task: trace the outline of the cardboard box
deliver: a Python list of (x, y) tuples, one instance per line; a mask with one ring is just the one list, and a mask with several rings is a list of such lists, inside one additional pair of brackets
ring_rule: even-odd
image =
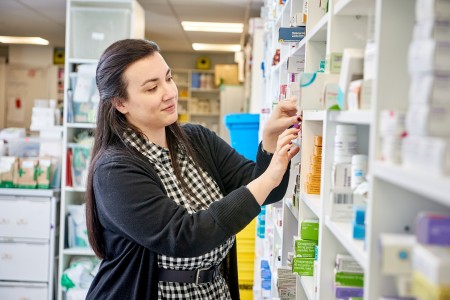
[(238, 65), (236, 64), (216, 64), (215, 67), (215, 81), (214, 81), (216, 86), (220, 86), (222, 84), (229, 84), (231, 85), (240, 84), (238, 74)]

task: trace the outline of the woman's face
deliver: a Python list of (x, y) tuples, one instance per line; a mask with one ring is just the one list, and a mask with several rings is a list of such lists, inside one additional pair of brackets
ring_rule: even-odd
[(133, 63), (125, 70), (124, 77), (127, 87), (128, 99), (121, 102), (116, 107), (120, 112), (124, 114), (129, 122), (140, 129), (146, 134), (154, 132), (158, 132), (176, 121), (178, 117), (177, 111), (178, 91), (176, 86), (172, 79), (171, 71), (162, 56), (157, 52), (151, 55)]

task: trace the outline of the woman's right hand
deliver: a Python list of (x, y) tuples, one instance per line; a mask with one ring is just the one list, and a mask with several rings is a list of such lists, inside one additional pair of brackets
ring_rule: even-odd
[(272, 190), (280, 184), (285, 173), (290, 160), (300, 151), (299, 147), (291, 142), (293, 140), (297, 138), (300, 131), (300, 129), (294, 128), (290, 128), (283, 131), (278, 137), (276, 145), (276, 149), (269, 165), (265, 172), (260, 176), (248, 184), (247, 187), (252, 193), (259, 204), (262, 205)]

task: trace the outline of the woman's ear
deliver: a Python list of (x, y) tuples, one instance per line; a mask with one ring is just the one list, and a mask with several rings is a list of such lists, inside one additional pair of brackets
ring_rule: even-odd
[(126, 114), (128, 112), (127, 108), (125, 104), (125, 100), (121, 98), (114, 98), (112, 101), (113, 106), (120, 112), (123, 114)]

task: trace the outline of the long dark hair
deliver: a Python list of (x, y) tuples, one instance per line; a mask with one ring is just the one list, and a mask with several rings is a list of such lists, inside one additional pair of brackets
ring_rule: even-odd
[[(132, 63), (152, 55), (160, 50), (158, 45), (151, 41), (140, 39), (126, 39), (115, 42), (104, 51), (98, 63), (96, 74), (96, 81), (100, 96), (94, 142), (87, 183), (86, 200), (86, 217), (89, 242), (96, 255), (100, 258), (104, 258), (105, 254), (103, 235), (103, 230), (98, 216), (93, 185), (93, 172), (96, 162), (111, 145), (122, 144), (128, 151), (133, 151), (124, 139), (124, 132), (131, 129), (140, 136), (145, 137), (140, 129), (128, 123), (124, 115), (115, 108), (114, 103), (118, 99), (128, 100), (127, 86), (124, 76), (124, 72)], [(176, 122), (166, 127), (167, 142), (174, 172), (184, 192), (194, 197), (182, 176), (180, 166), (176, 156), (182, 148), (194, 159), (195, 164), (199, 166), (199, 161), (193, 150), (183, 129)]]

